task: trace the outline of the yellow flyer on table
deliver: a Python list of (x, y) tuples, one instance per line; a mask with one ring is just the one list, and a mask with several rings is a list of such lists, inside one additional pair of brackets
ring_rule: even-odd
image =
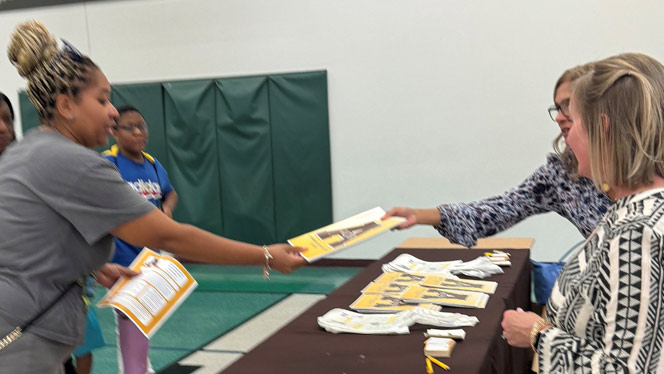
[(114, 307), (130, 318), (146, 337), (150, 338), (197, 286), (197, 283), (181, 263), (169, 256), (159, 254), (145, 247), (128, 268), (141, 273), (131, 278), (123, 278), (116, 283), (98, 303), (98, 307)]
[(447, 306), (474, 308), (485, 308), (489, 295), (485, 293), (460, 290), (438, 288), (418, 286), (411, 286), (401, 294), (401, 299), (408, 303), (430, 303)]
[(494, 294), (497, 287), (497, 282), (488, 281), (472, 280), (457, 278), (434, 276), (428, 276), (420, 282), (420, 286), (439, 288), (444, 288), (481, 292), (489, 294)]
[(429, 303), (415, 304), (408, 304), (401, 300), (401, 295), (398, 293), (387, 293), (383, 294), (361, 294), (350, 306), (350, 308), (361, 313), (393, 313), (407, 310), (411, 310), (417, 307), (424, 308), (430, 310), (439, 311), (441, 310), (441, 306)]
[(292, 246), (303, 247), (308, 249), (300, 254), (310, 263), (321, 258), (327, 255), (349, 247), (393, 228), (405, 221), (405, 219), (400, 217), (391, 217), (385, 220), (380, 219), (386, 213), (382, 208), (377, 207), (343, 220), (288, 240)]

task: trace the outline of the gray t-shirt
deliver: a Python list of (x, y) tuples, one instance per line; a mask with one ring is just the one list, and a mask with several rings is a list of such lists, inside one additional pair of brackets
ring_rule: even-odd
[[(0, 162), (0, 298), (0, 313), (6, 320), (19, 326), (42, 310), (73, 282), (83, 277), (107, 262), (112, 254), (113, 238), (109, 232), (120, 225), (147, 214), (155, 207), (137, 193), (123, 180), (115, 167), (100, 155), (57, 134), (36, 129), (27, 134), (25, 138), (4, 153)], [(63, 343), (75, 345), (81, 342), (85, 326), (85, 309), (79, 285), (70, 290), (45, 314), (29, 328), (31, 332)], [(0, 331), (1, 336), (9, 332)]]

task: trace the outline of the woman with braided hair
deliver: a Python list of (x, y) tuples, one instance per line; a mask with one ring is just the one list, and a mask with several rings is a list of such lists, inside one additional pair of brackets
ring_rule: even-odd
[[(306, 263), (299, 253), (304, 249), (282, 244), (261, 247), (220, 237), (192, 226), (175, 222), (138, 194), (123, 180), (115, 167), (91, 148), (106, 144), (118, 114), (110, 101), (111, 86), (105, 76), (89, 57), (83, 55), (66, 42), (60, 47), (45, 27), (34, 20), (19, 25), (12, 34), (8, 51), (9, 58), (27, 82), (27, 94), (39, 113), (42, 126), (26, 134), (22, 140), (3, 154), (0, 164), (0, 293), (0, 370), (9, 373), (61, 373), (63, 363), (82, 339), (85, 325), (85, 308), (78, 281), (95, 270), (99, 283), (109, 288), (119, 276), (133, 274), (124, 267), (105, 264), (112, 255), (113, 235), (135, 245), (159, 248), (194, 261), (218, 264), (262, 265), (265, 275), (271, 267), (286, 274)], [(21, 332), (15, 328), (31, 321)]]
[(578, 161), (577, 174), (591, 179), (597, 187), (606, 185), (613, 203), (585, 244), (570, 257), (558, 278), (547, 303), (546, 320), (536, 314), (518, 309), (505, 311), (502, 324), (504, 337), (511, 346), (530, 347), (538, 354), (539, 371), (543, 373), (664, 373), (664, 218), (664, 65), (650, 57), (640, 54), (623, 54), (595, 63), (593, 72), (577, 81), (573, 89), (570, 112), (573, 123), (567, 141)]

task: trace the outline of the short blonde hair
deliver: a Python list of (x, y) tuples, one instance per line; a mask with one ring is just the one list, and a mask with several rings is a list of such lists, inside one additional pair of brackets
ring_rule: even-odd
[(664, 66), (656, 60), (643, 54), (630, 53), (611, 57), (595, 63), (593, 72), (578, 80), (573, 89), (573, 99), (579, 111), (589, 139), (589, 153), (592, 178), (597, 187), (605, 183), (611, 186), (634, 188), (652, 183), (655, 176), (664, 176)]

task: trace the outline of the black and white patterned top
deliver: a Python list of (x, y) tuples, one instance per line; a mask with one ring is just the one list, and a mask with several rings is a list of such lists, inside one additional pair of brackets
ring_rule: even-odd
[(547, 305), (547, 318), (555, 327), (541, 332), (538, 347), (540, 372), (547, 373), (603, 374), (608, 373), (664, 373), (664, 278), (663, 274), (664, 204), (664, 189), (657, 189), (621, 199), (610, 207), (606, 215), (584, 245), (570, 257), (558, 278)]
[(519, 185), (501, 195), (478, 201), (464, 204), (445, 204), (438, 206), (441, 217), (439, 225), (435, 227), (441, 235), (447, 238), (452, 242), (461, 244), (468, 247), (476, 244), (477, 238), (488, 237), (511, 227), (529, 216), (550, 212), (555, 212), (568, 219), (585, 238), (591, 233), (606, 211), (611, 202), (607, 196), (596, 189), (591, 181), (585, 178), (571, 179), (558, 155), (548, 154), (547, 163), (539, 168)]

